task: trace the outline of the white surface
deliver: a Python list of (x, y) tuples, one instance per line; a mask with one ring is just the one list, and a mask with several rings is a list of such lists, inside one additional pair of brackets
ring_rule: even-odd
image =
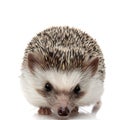
[[(93, 120), (97, 119), (100, 120), (119, 120), (120, 118), (119, 112), (120, 102), (120, 77), (119, 73), (120, 69), (120, 47), (119, 43), (120, 39), (120, 5), (119, 0), (58, 0), (6, 0), (2, 1), (2, 0), (0, 2), (0, 120), (35, 120), (54, 119), (51, 117), (49, 118), (45, 116), (40, 116), (36, 115), (37, 108), (35, 108), (27, 103), (21, 91), (19, 81), (21, 80), (17, 77), (20, 75), (20, 70), (23, 54), (27, 44), (32, 38), (34, 35), (42, 30), (51, 26), (55, 26), (66, 25), (76, 27), (90, 34), (94, 38), (96, 38), (103, 51), (105, 57), (106, 69), (107, 72), (105, 82), (105, 92), (102, 98), (103, 102), (103, 105), (96, 118), (91, 118)], [(78, 117), (72, 119), (90, 119), (88, 115), (83, 116), (79, 115)], [(87, 118), (84, 117), (88, 116)]]

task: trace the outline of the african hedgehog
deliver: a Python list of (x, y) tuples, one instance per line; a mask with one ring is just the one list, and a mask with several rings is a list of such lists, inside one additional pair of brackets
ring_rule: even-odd
[(22, 66), (21, 84), (26, 97), (29, 102), (35, 106), (39, 107), (39, 113), (46, 115), (53, 113), (60, 117), (68, 117), (70, 114), (78, 111), (78, 107), (94, 104), (92, 112), (96, 113), (100, 107), (101, 103), (101, 96), (103, 92), (103, 84), (105, 73), (104, 61), (102, 52), (94, 39), (87, 34), (78, 29), (67, 27), (52, 27), (41, 32), (36, 35), (28, 45), (27, 49), (25, 50), (25, 54)]

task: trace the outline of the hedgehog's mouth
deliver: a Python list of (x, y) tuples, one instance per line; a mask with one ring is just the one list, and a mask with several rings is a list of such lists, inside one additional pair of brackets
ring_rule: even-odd
[(70, 109), (69, 111), (68, 107), (60, 107), (58, 110), (58, 115), (61, 117), (67, 117), (70, 113)]
[(63, 107), (65, 108), (61, 107), (56, 110), (54, 111), (53, 109), (53, 113), (59, 118), (65, 119), (72, 115), (74, 115), (74, 113), (78, 113), (78, 107), (74, 107), (73, 109), (69, 109), (68, 107)]
[(56, 109), (52, 109), (52, 111), (55, 115), (56, 117), (60, 118), (65, 119), (69, 117), (71, 113), (71, 110), (69, 108), (65, 107), (59, 107), (59, 108), (55, 110)]

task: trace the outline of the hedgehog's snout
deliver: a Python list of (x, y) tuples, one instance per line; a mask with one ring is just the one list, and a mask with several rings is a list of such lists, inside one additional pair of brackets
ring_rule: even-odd
[(58, 94), (56, 101), (55, 99), (55, 104), (54, 102), (53, 106), (51, 106), (52, 111), (53, 109), (54, 114), (58, 116), (59, 117), (65, 118), (69, 116), (71, 112), (72, 108), (73, 109), (71, 105), (72, 104), (68, 96), (63, 94), (59, 95)]
[(60, 107), (58, 110), (58, 115), (61, 116), (68, 116), (70, 112), (71, 111), (67, 108), (69, 107)]

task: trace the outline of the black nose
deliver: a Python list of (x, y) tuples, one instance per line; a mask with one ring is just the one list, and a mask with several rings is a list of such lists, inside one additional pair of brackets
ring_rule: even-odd
[(70, 112), (68, 108), (66, 106), (65, 108), (61, 107), (58, 109), (58, 115), (61, 116), (67, 116), (69, 113)]

